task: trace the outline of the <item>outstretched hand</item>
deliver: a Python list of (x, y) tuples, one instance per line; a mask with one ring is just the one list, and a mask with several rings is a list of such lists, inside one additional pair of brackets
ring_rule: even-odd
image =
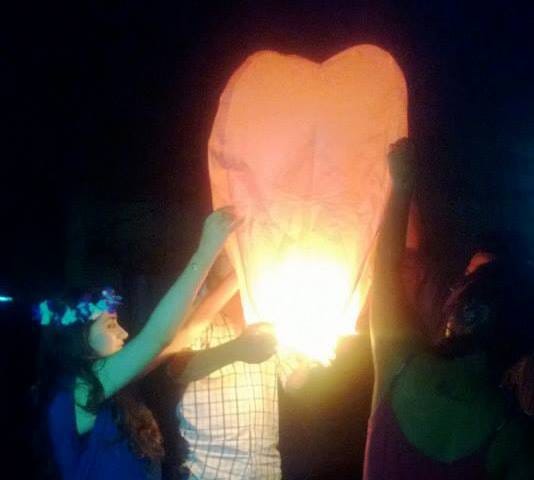
[(238, 338), (234, 340), (234, 347), (237, 360), (254, 364), (261, 363), (269, 359), (276, 351), (276, 341), (272, 326), (265, 323), (260, 323), (246, 327), (242, 334)]
[(415, 150), (413, 142), (409, 138), (404, 137), (391, 144), (388, 156), (390, 172), (394, 188), (400, 190), (409, 191), (413, 189), (415, 176)]

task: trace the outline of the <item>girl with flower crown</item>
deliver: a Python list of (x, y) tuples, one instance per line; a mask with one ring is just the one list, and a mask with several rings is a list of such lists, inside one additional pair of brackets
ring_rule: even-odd
[(128, 334), (118, 321), (116, 308), (121, 299), (111, 290), (104, 290), (100, 299), (85, 298), (75, 307), (60, 302), (46, 301), (40, 304), (38, 313), (42, 327), (42, 345), (40, 359), (41, 378), (38, 387), (39, 399), (46, 405), (44, 418), (55, 466), (63, 480), (106, 480), (159, 478), (158, 461), (163, 452), (159, 432), (149, 411), (123, 393), (127, 385), (146, 370), (172, 343), (176, 349), (187, 343), (188, 331), (196, 327), (191, 320), (183, 321), (203, 281), (229, 235), (239, 223), (231, 207), (226, 207), (212, 213), (205, 221), (198, 249), (181, 275), (159, 303), (139, 334), (125, 344)]

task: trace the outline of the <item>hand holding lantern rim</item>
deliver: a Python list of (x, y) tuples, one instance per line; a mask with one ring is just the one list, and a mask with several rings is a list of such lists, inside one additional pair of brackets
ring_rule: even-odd
[(276, 353), (276, 347), (277, 343), (272, 326), (266, 323), (259, 323), (253, 325), (247, 326), (244, 330), (242, 334), (233, 341), (233, 350), (237, 360), (253, 364), (261, 363), (267, 360)]

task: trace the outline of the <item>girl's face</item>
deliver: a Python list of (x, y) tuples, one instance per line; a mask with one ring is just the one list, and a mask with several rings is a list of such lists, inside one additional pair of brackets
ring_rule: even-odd
[(92, 322), (89, 332), (89, 346), (101, 357), (105, 357), (113, 354), (120, 350), (123, 346), (128, 334), (118, 322), (117, 314), (105, 312)]
[(482, 334), (492, 328), (492, 312), (490, 306), (480, 299), (469, 295), (469, 289), (476, 285), (477, 279), (470, 276), (465, 276), (461, 280), (452, 290), (445, 303), (443, 312), (446, 320), (446, 326), (444, 334), (445, 338), (452, 339), (462, 338), (465, 342), (469, 337), (473, 342)]

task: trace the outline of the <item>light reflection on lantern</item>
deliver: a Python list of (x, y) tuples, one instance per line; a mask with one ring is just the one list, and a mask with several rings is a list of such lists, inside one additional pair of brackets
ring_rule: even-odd
[(209, 142), (209, 166), (214, 208), (233, 203), (247, 221), (228, 242), (228, 251), (238, 275), (244, 312), (248, 323), (266, 321), (274, 324), (280, 342), (322, 362), (331, 357), (338, 337), (352, 332), (371, 283), (369, 260), (389, 189), (386, 155), (390, 144), (407, 133), (405, 81), (402, 72), (388, 53), (372, 45), (361, 45), (349, 49), (320, 64), (297, 57), (265, 51), (254, 54), (234, 73), (223, 93)]

